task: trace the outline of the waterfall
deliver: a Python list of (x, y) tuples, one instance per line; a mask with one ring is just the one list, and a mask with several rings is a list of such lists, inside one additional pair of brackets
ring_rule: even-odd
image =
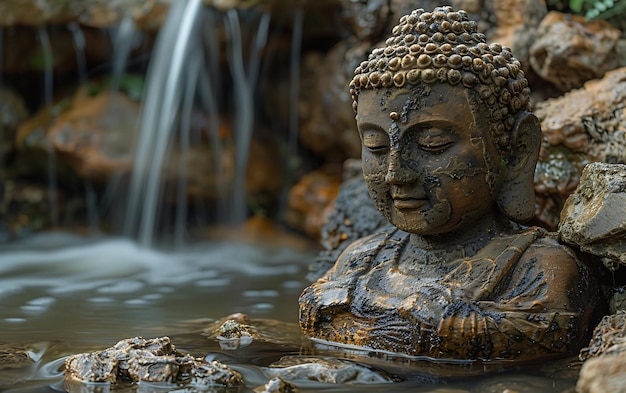
[(244, 220), (246, 213), (246, 191), (245, 186), (250, 143), (253, 129), (254, 113), (254, 91), (258, 78), (260, 58), (260, 52), (266, 44), (267, 40), (270, 17), (268, 13), (263, 13), (258, 23), (258, 29), (247, 60), (247, 69), (244, 58), (241, 30), (237, 10), (232, 9), (227, 12), (225, 19), (229, 39), (228, 52), (229, 63), (232, 75), (235, 94), (235, 103), (234, 130), (236, 147), (235, 154), (235, 172), (232, 190), (232, 205), (230, 209), (230, 222), (237, 224)]
[(115, 91), (119, 90), (120, 84), (126, 70), (126, 64), (132, 49), (134, 36), (136, 31), (134, 22), (131, 16), (126, 15), (123, 19), (115, 31), (113, 39), (113, 49), (114, 51), (112, 61), (113, 61), (112, 68), (111, 84), (110, 87), (111, 91)]
[(70, 22), (68, 25), (68, 30), (71, 32), (75, 51), (76, 55), (77, 69), (78, 73), (78, 82), (81, 86), (87, 79), (87, 68), (85, 54), (85, 49), (86, 43), (84, 34), (81, 29), (77, 22)]
[(161, 193), (161, 171), (169, 142), (172, 138), (177, 112), (180, 106), (185, 78), (191, 78), (190, 54), (195, 53), (200, 49), (199, 32), (202, 0), (188, 0), (173, 3), (165, 23), (158, 37), (148, 71), (139, 132), (136, 143), (134, 163), (131, 179), (125, 227), (125, 232), (131, 235), (137, 231), (139, 242), (145, 246), (150, 246), (153, 240), (159, 200)]
[[(63, 177), (63, 184), (72, 188), (64, 195), (73, 199), (77, 190), (85, 208), (80, 213), (93, 233), (102, 225), (109, 225), (148, 248), (153, 244), (156, 235), (165, 235), (177, 245), (183, 246), (189, 226), (199, 229), (213, 223), (236, 225), (243, 223), (248, 215), (248, 193), (246, 188), (251, 142), (261, 123), (258, 90), (261, 73), (276, 65), (267, 59), (276, 54), (276, 45), (270, 46), (270, 26), (276, 27), (277, 36), (286, 31), (283, 25), (287, 14), (289, 28), (293, 26), (290, 58), (278, 66), (287, 66), (289, 89), (284, 101), (289, 100), (289, 124), (277, 123), (278, 131), (290, 134), (278, 150), (282, 155), (276, 159), (285, 162), (288, 183), (294, 179), (293, 157), (297, 154), (298, 110), (301, 46), (304, 14), (301, 7), (274, 9), (260, 5), (251, 7), (218, 9), (200, 0), (179, 0), (171, 2), (166, 20), (157, 33), (145, 74), (143, 94), (134, 135), (128, 135), (128, 154), (132, 159), (132, 167), (110, 175), (105, 184), (97, 180), (84, 179), (78, 185), (75, 178)], [(53, 58), (57, 48), (52, 26), (34, 27), (42, 61), (42, 104), (51, 106), (58, 95), (55, 90), (74, 77), (78, 86), (90, 83), (89, 77), (110, 69), (110, 93), (124, 88), (124, 75), (131, 64), (131, 57), (142, 32), (130, 15), (123, 18), (117, 26), (106, 30), (113, 49), (110, 63), (95, 63), (93, 53), (88, 51), (88, 45), (102, 38), (102, 33), (80, 25), (78, 21), (69, 22), (63, 29), (76, 70), (67, 67), (65, 53), (61, 49), (59, 58)], [(58, 138), (85, 138), (80, 141), (58, 139), (80, 147), (56, 157), (52, 140), (48, 140), (47, 190), (49, 222), (54, 227), (59, 226), (58, 171), (66, 168), (57, 159), (80, 159), (92, 149), (96, 150), (109, 141), (107, 133), (90, 135), (79, 128), (83, 135), (59, 132)], [(207, 150), (206, 176), (191, 166), (191, 161), (202, 150)], [(200, 191), (197, 197), (192, 194), (198, 177), (216, 189)], [(99, 113), (89, 113), (90, 119), (98, 120)], [(115, 112), (101, 115), (115, 117)], [(123, 147), (115, 153), (125, 154)], [(72, 218), (68, 212), (62, 219)]]
[[(54, 76), (53, 61), (53, 54), (47, 27), (38, 27), (38, 36), (43, 55), (44, 69), (44, 84), (43, 89), (44, 105), (49, 106), (53, 105), (53, 80)], [(49, 140), (47, 148), (48, 152), (48, 201), (50, 212), (50, 221), (53, 226), (59, 225), (59, 210), (57, 192), (57, 188), (56, 159), (54, 149)]]

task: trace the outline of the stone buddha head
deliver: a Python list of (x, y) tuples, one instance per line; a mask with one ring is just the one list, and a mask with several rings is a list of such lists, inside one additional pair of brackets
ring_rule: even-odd
[(402, 230), (420, 235), (436, 235), (463, 230), (487, 214), (519, 222), (528, 220), (534, 216), (533, 176), (541, 141), (541, 130), (537, 118), (529, 112), (530, 90), (520, 64), (508, 48), (496, 43), (489, 44), (464, 11), (454, 11), (449, 7), (438, 7), (432, 13), (419, 9), (402, 18), (383, 48), (376, 48), (356, 69), (350, 88), (359, 132), (362, 142), (363, 173), (371, 196), (378, 210), (393, 224)]

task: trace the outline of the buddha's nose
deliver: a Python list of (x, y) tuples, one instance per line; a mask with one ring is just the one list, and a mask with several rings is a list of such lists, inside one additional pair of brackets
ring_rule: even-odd
[(408, 167), (401, 157), (400, 150), (392, 149), (389, 154), (388, 158), (387, 167), (387, 171), (385, 177), (385, 182), (389, 184), (405, 184), (410, 183), (414, 181), (416, 176), (415, 171)]

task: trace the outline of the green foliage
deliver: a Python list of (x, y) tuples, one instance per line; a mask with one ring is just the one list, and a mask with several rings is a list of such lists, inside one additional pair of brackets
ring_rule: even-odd
[(566, 12), (568, 8), (569, 11), (575, 14), (584, 15), (586, 19), (602, 19), (606, 20), (618, 16), (626, 17), (626, 0), (548, 0), (548, 5), (558, 10)]
[(620, 15), (626, 15), (626, 1), (614, 0), (593, 0), (591, 1), (587, 0), (588, 3), (590, 3), (590, 8), (587, 10), (585, 15), (587, 19), (608, 19)]

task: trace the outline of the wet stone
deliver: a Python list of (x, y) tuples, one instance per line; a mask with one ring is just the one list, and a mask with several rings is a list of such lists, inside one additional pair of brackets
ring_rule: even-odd
[(124, 383), (143, 382), (189, 384), (196, 386), (223, 386), (228, 387), (239, 386), (243, 384), (243, 379), (239, 373), (216, 361), (208, 362), (201, 358), (196, 358), (178, 352), (167, 337), (151, 339), (144, 339), (140, 337), (120, 341), (114, 346), (103, 351), (76, 355), (69, 357), (65, 362), (65, 379), (68, 384), (96, 382), (103, 382), (113, 384)]
[(29, 356), (29, 350), (25, 347), (20, 346), (16, 345), (0, 344), (0, 370), (10, 368), (20, 368), (34, 363), (33, 359)]
[(268, 375), (292, 382), (297, 381), (314, 381), (322, 383), (341, 384), (356, 384), (389, 383), (394, 382), (395, 378), (382, 371), (358, 363), (336, 358), (296, 356), (285, 356), (278, 361), (272, 364), (265, 370)]
[(578, 188), (567, 200), (561, 214), (561, 222), (559, 229), (562, 239), (567, 242), (578, 246), (584, 251), (599, 256), (610, 269), (615, 270), (619, 264), (626, 265), (626, 216), (617, 213), (626, 211), (626, 165), (618, 164), (592, 163), (584, 168)]

